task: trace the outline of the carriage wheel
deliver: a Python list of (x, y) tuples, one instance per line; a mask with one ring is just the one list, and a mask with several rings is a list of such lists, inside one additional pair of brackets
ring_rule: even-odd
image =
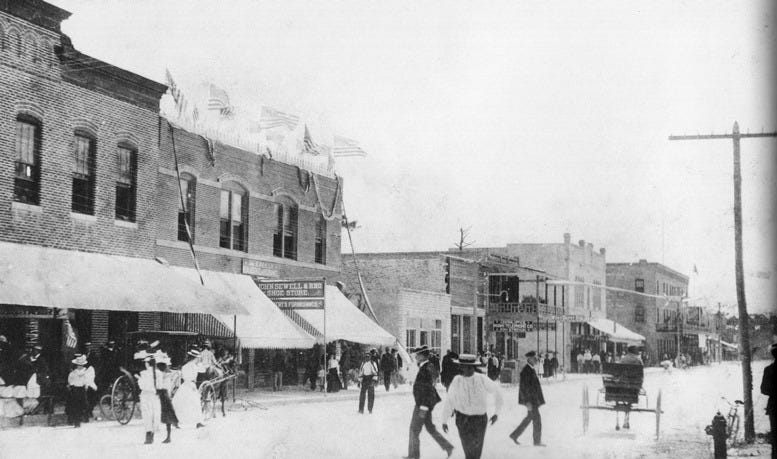
[(661, 407), (661, 401), (662, 397), (660, 389), (656, 400), (656, 411), (655, 409), (656, 417), (656, 440), (659, 440), (660, 430), (660, 420), (662, 412)]
[(215, 392), (211, 383), (205, 382), (200, 387), (200, 392), (201, 406), (203, 415), (206, 420), (214, 417), (215, 407), (216, 403), (215, 396)]
[(121, 374), (114, 383), (111, 394), (111, 409), (113, 416), (120, 424), (125, 425), (131, 420), (134, 414), (136, 403), (134, 392), (134, 384), (129, 374)]
[(112, 404), (111, 400), (112, 400), (111, 394), (105, 394), (100, 398), (99, 407), (100, 411), (103, 418), (109, 420), (114, 420), (114, 415), (112, 409)]
[(586, 434), (589, 426), (589, 418), (590, 414), (589, 403), (589, 397), (587, 385), (584, 385), (582, 395), (582, 405), (581, 407), (583, 411), (583, 433)]

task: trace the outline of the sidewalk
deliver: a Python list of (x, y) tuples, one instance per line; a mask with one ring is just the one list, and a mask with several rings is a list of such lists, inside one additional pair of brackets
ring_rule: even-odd
[[(235, 403), (232, 403), (232, 392), (228, 392), (227, 409), (239, 409), (258, 408), (262, 409), (273, 406), (301, 403), (322, 403), (349, 400), (358, 400), (360, 393), (359, 387), (352, 385), (346, 390), (341, 390), (336, 393), (326, 393), (317, 390), (313, 391), (297, 386), (286, 387), (281, 391), (274, 391), (267, 389), (257, 389), (250, 391), (239, 387), (236, 392)], [(412, 396), (412, 386), (408, 384), (399, 385), (396, 389), (392, 386), (389, 392), (385, 392), (385, 387), (381, 384), (375, 387), (375, 395), (376, 399), (401, 395)]]

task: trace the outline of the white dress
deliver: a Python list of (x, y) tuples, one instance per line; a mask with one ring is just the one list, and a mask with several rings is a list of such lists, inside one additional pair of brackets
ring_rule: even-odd
[(203, 423), (203, 417), (201, 405), (200, 394), (196, 386), (197, 374), (202, 371), (200, 366), (194, 359), (183, 366), (181, 370), (182, 383), (176, 392), (172, 401), (175, 412), (181, 427), (192, 427), (199, 423)]
[(156, 371), (156, 382), (154, 378), (154, 374), (151, 369), (146, 369), (141, 372), (138, 379), (138, 386), (141, 390), (140, 395), (140, 405), (143, 422), (146, 432), (155, 432), (161, 423), (161, 406), (159, 398), (156, 392), (157, 388), (162, 386), (164, 375), (162, 372)]

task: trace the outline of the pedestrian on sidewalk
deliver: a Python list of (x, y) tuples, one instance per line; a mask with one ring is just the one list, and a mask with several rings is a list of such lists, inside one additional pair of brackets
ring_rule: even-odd
[(593, 370), (592, 359), (592, 354), (589, 348), (586, 348), (586, 349), (583, 356), (583, 372), (587, 374), (592, 372)]
[(182, 382), (175, 394), (172, 401), (176, 414), (181, 426), (185, 426), (192, 425), (198, 428), (204, 427), (200, 394), (197, 388), (196, 383), (198, 374), (204, 371), (199, 361), (200, 352), (196, 349), (190, 349), (187, 354), (188, 361), (181, 369), (181, 376)]
[(551, 355), (553, 355), (551, 359), (551, 372), (554, 377), (556, 377), (558, 373), (559, 363), (559, 361), (557, 357), (557, 352), (555, 352)]
[(576, 362), (576, 372), (579, 373), (583, 373), (583, 364), (584, 360), (583, 353), (582, 351), (578, 351), (575, 362)]
[(375, 392), (374, 386), (378, 381), (378, 368), (370, 353), (366, 353), (360, 368), (359, 376), (360, 380), (359, 413), (363, 414), (364, 411), (365, 397), (367, 398), (368, 410), (371, 414), (374, 406)]
[(171, 443), (171, 425), (178, 426), (178, 420), (173, 407), (171, 398), (171, 394), (175, 385), (175, 379), (179, 375), (174, 375), (170, 370), (171, 360), (169, 356), (163, 352), (159, 351), (154, 355), (158, 372), (157, 375), (162, 377), (157, 378), (157, 394), (160, 404), (160, 422), (166, 426), (166, 437), (162, 443)]
[(601, 366), (601, 357), (598, 353), (594, 353), (592, 357), (593, 369), (594, 373), (598, 374), (599, 372), (600, 374)]
[(96, 385), (94, 381), (95, 375), (92, 367), (86, 368), (88, 362), (85, 355), (79, 355), (71, 362), (76, 367), (69, 373), (67, 382), (68, 386), (68, 394), (66, 402), (66, 411), (68, 422), (78, 428), (87, 417), (87, 413), (89, 405), (87, 398), (87, 389), (96, 390)]
[(456, 424), (466, 459), (480, 459), (484, 442), (485, 433), (489, 420), (487, 413), (487, 398), (490, 393), (494, 397), (495, 409), (494, 413), (490, 418), (491, 426), (497, 421), (503, 402), (502, 394), (498, 385), (486, 376), (476, 371), (476, 367), (482, 366), (478, 358), (471, 354), (461, 354), (455, 362), (461, 368), (461, 374), (455, 376), (448, 390), (448, 394), (443, 406), (442, 418), (443, 422), (442, 426), (444, 433), (448, 432), (448, 420), (455, 412), (456, 418)]
[(327, 365), (327, 381), (326, 379), (328, 393), (336, 393), (341, 389), (341, 385), (339, 376), (338, 372), (339, 366), (339, 362), (334, 354), (330, 354), (329, 359)]
[(777, 459), (777, 344), (772, 344), (769, 348), (771, 355), (775, 361), (771, 364), (765, 367), (760, 388), (762, 394), (768, 397), (766, 408), (766, 413), (769, 418), (770, 426), (770, 442), (772, 446), (772, 451), (771, 455), (772, 459)]
[(273, 391), (281, 391), (283, 388), (283, 373), (285, 369), (286, 365), (285, 351), (281, 350), (277, 350), (275, 354), (272, 362), (273, 380)]
[(440, 376), (442, 385), (444, 386), (447, 391), (453, 379), (459, 372), (459, 367), (455, 364), (454, 360), (459, 358), (458, 354), (453, 352), (449, 348), (446, 354), (442, 360), (442, 367)]
[(389, 348), (386, 346), (385, 351), (381, 357), (380, 362), (380, 369), (383, 375), (383, 380), (386, 392), (388, 392), (391, 384), (392, 375), (396, 370), (396, 361), (392, 355)]
[(527, 363), (523, 368), (520, 374), (519, 387), (519, 398), (518, 403), (526, 406), (527, 410), (527, 415), (513, 432), (508, 436), (517, 444), (519, 444), (518, 439), (531, 421), (533, 430), (533, 442), (535, 446), (546, 446), (541, 442), (542, 426), (539, 408), (545, 402), (540, 382), (535, 369), (537, 362), (537, 357), (535, 351), (526, 352)]
[(391, 382), (395, 390), (397, 389), (399, 382), (401, 366), (400, 365), (400, 360), (398, 359), (397, 350), (395, 347), (391, 351), (392, 358), (394, 363), (394, 370), (391, 376)]
[(413, 387), (413, 393), (415, 404), (410, 424), (409, 435), (408, 456), (404, 459), (420, 459), (420, 445), (419, 436), (421, 431), (424, 426), (427, 431), (443, 450), (450, 456), (454, 448), (452, 444), (441, 434), (437, 430), (433, 422), (432, 412), (434, 408), (441, 400), (434, 386), (435, 375), (429, 361), (429, 349), (427, 345), (413, 351), (419, 368)]
[(144, 444), (152, 444), (154, 440), (154, 435), (156, 431), (161, 423), (161, 403), (157, 391), (163, 382), (164, 375), (156, 369), (155, 354), (147, 354), (143, 359), (146, 368), (138, 375), (137, 385), (140, 390), (140, 408), (142, 415), (143, 423), (145, 430), (145, 439)]

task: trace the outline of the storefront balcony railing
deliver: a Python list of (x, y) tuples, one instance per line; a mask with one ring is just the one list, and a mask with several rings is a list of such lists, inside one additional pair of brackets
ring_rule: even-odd
[[(517, 313), (532, 314), (536, 315), (538, 312), (538, 305), (535, 303), (510, 303), (492, 302), (489, 306), (489, 312), (496, 313)], [(542, 316), (546, 316), (555, 317), (564, 315), (564, 307), (545, 304), (539, 304), (539, 314)]]

